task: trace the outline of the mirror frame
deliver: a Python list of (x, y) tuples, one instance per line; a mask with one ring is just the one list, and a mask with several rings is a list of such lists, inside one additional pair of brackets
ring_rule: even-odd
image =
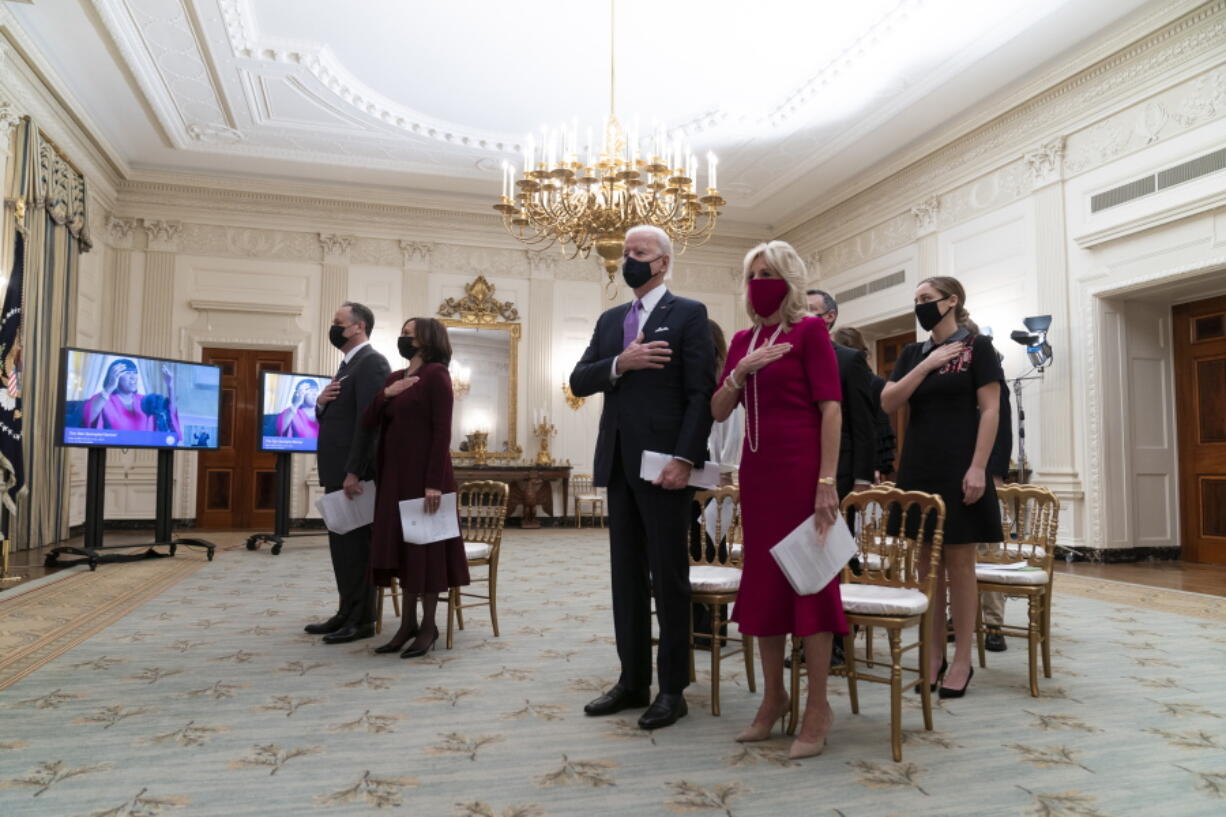
[[(488, 451), (486, 459), (502, 461), (523, 459), (523, 450), (518, 441), (518, 346), (523, 333), (518, 312), (511, 302), (499, 302), (492, 297), (496, 288), (481, 275), (470, 284), (465, 285), (466, 297), (459, 299), (447, 298), (437, 311), (439, 321), (445, 326), (451, 328), (487, 329), (508, 332), (509, 371), (508, 384), (508, 451)], [(453, 459), (466, 461), (475, 459), (470, 453), (459, 451), (457, 441), (453, 441), (457, 447), (451, 451)], [(451, 317), (458, 314), (459, 318)]]

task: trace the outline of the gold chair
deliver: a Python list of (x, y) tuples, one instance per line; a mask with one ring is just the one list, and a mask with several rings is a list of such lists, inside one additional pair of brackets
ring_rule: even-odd
[[(722, 660), (743, 652), (748, 686), (751, 692), (756, 692), (753, 652), (753, 637), (749, 635), (721, 635), (721, 625), (726, 624), (721, 615), (721, 607), (735, 601), (741, 578), (741, 560), (733, 555), (733, 539), (741, 529), (741, 514), (738, 488), (727, 486), (712, 490), (697, 491), (694, 498), (700, 507), (697, 542), (691, 547), (689, 576), (693, 603), (707, 606), (711, 623), (711, 633), (696, 632), (691, 620), (690, 635), (690, 671), (693, 679), (695, 664), (695, 636), (709, 636), (711, 659), (711, 712), (717, 717), (720, 713), (720, 669)], [(706, 508), (713, 500), (715, 505), (710, 514)], [(737, 645), (725, 651), (724, 643)], [(708, 547), (708, 537), (713, 546)]]
[(571, 477), (569, 490), (573, 499), (576, 527), (582, 527), (583, 510), (585, 506), (589, 509), (586, 515), (592, 517), (593, 522), (603, 527), (605, 512), (605, 497), (601, 489), (594, 486), (592, 474), (575, 474)]
[[(945, 510), (941, 497), (929, 494), (874, 487), (847, 495), (840, 507), (845, 517), (854, 509), (858, 524), (857, 542), (862, 556), (861, 575), (855, 576), (847, 566), (843, 570), (841, 591), (843, 607), (850, 629), (844, 640), (845, 665), (831, 669), (831, 675), (846, 675), (852, 714), (859, 713), (858, 681), (866, 681), (890, 685), (892, 757), (896, 762), (902, 761), (902, 691), (918, 686), (921, 692), (924, 729), (933, 730), (931, 700), (932, 694), (924, 676), (931, 648), (929, 635), (936, 578), (942, 545)], [(857, 666), (875, 666), (867, 651), (864, 657), (856, 657), (854, 627), (884, 629), (888, 635), (890, 672), (888, 676), (862, 672)], [(791, 707), (788, 730), (792, 734), (798, 725), (803, 650), (800, 638), (792, 638)], [(915, 650), (918, 654), (918, 667), (902, 666), (903, 654)], [(918, 626), (916, 641), (904, 645), (901, 640), (903, 630)], [(932, 530), (932, 545), (921, 544), (924, 529)], [(914, 673), (914, 679), (903, 680), (903, 672)]]
[(382, 632), (382, 620), (384, 599), (389, 596), (392, 600), (395, 616), (399, 618), (401, 613), (398, 581), (394, 575), (390, 581), (390, 587), (378, 587), (375, 605), (375, 630), (377, 634)]
[[(1000, 548), (979, 555), (976, 573), (979, 592), (1000, 592), (1007, 597), (1028, 599), (1028, 625), (1024, 627), (1002, 624), (998, 631), (1005, 636), (1026, 638), (1028, 642), (1030, 694), (1039, 698), (1038, 661), (1041, 650), (1044, 677), (1051, 678), (1050, 642), (1054, 552), (1058, 527), (1059, 501), (1049, 489), (1040, 486), (1012, 484), (996, 489), (1001, 511), (1003, 541)], [(984, 640), (986, 631), (980, 610), (977, 620), (977, 638), (980, 667), (987, 667)]]
[[(499, 637), (496, 602), (497, 577), (501, 540), (506, 518), (509, 488), (506, 483), (495, 481), (474, 481), (463, 483), (459, 488), (457, 500), (461, 531), (469, 568), (486, 566), (488, 574), (483, 578), (471, 578), (472, 583), (486, 582), (488, 593), (481, 594), (454, 587), (447, 594), (448, 621), (446, 647), (452, 648), (455, 628), (464, 629), (463, 609), (488, 605), (494, 637)], [(477, 599), (465, 604), (464, 599)]]

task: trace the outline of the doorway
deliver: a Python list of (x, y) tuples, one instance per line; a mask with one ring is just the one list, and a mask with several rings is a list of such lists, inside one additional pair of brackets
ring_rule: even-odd
[(1189, 561), (1226, 564), (1226, 295), (1174, 306), (1172, 310), (1180, 495), (1181, 557)]
[(200, 453), (198, 458), (196, 524), (198, 528), (208, 530), (242, 530), (271, 529), (275, 522), (276, 497), (275, 478), (276, 454), (258, 451), (260, 373), (266, 371), (288, 372), (292, 370), (292, 351), (255, 350), (207, 347), (203, 350), (203, 362), (221, 367), (221, 407), (218, 433), (220, 446), (215, 450)]
[[(888, 380), (905, 345), (916, 342), (916, 334), (914, 330), (876, 339), (874, 362), (875, 373)], [(894, 472), (898, 471), (903, 448), (907, 418), (907, 406), (905, 405), (888, 416), (896, 438)]]

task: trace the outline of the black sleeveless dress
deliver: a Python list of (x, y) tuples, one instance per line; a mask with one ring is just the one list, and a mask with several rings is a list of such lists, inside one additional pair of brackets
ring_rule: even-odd
[[(897, 488), (939, 494), (944, 501), (946, 510), (943, 542), (947, 545), (1002, 541), (1000, 514), (993, 479), (985, 472), (985, 491), (979, 501), (969, 506), (963, 503), (962, 481), (973, 459), (979, 424), (977, 389), (991, 382), (1003, 382), (1004, 378), (997, 354), (990, 339), (961, 329), (945, 342), (965, 342), (967, 347), (962, 354), (937, 371), (930, 372), (909, 398), (910, 413), (897, 480)], [(935, 347), (931, 341), (907, 345), (902, 351), (890, 377), (890, 381), (899, 381), (918, 365)]]

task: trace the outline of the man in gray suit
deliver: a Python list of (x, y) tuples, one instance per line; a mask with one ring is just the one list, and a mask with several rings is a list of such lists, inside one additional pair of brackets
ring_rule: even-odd
[[(386, 358), (369, 345), (369, 337), (374, 325), (374, 316), (369, 308), (359, 303), (346, 302), (336, 312), (329, 330), (329, 340), (345, 355), (334, 379), (318, 397), (315, 410), (320, 426), (317, 448), (317, 460), (320, 483), (327, 493), (342, 491), (351, 499), (362, 492), (361, 481), (374, 477), (374, 455), (377, 432), (363, 427), (360, 419), (372, 399), (385, 384), (390, 368)], [(306, 632), (323, 636), (323, 641), (330, 644), (343, 643), (374, 636), (375, 591), (368, 578), (372, 528), (368, 525), (344, 534), (329, 532), (329, 544), (340, 602), (337, 613), (325, 622), (306, 625)]]

